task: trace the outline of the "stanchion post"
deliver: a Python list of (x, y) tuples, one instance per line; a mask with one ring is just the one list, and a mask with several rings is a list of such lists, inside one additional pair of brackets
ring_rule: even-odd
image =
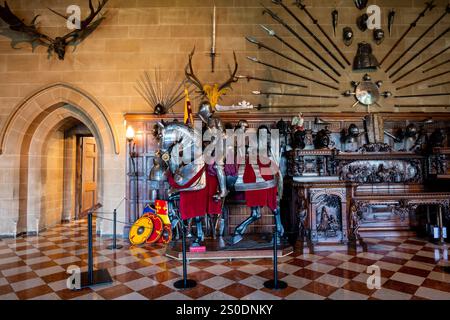
[(196, 287), (197, 284), (195, 280), (188, 279), (187, 270), (187, 259), (186, 230), (185, 225), (183, 220), (181, 220), (182, 228), (182, 252), (183, 274), (183, 279), (179, 280), (174, 283), (174, 287), (181, 290), (190, 289)]
[(117, 209), (114, 209), (113, 216), (113, 244), (107, 247), (107, 249), (114, 250), (118, 249), (122, 249), (124, 247), (121, 245), (117, 245)]
[(273, 279), (269, 280), (264, 283), (264, 287), (274, 290), (282, 290), (287, 288), (287, 283), (278, 279), (278, 231), (276, 225), (275, 227), (273, 239)]
[(94, 271), (93, 250), (93, 234), (92, 230), (93, 226), (93, 210), (91, 209), (87, 212), (88, 226), (88, 271), (81, 274), (81, 284), (80, 289), (94, 286), (104, 284), (109, 284), (113, 282), (113, 281), (107, 269), (103, 269)]
[(93, 240), (92, 229), (93, 225), (92, 220), (92, 212), (89, 212), (88, 215), (88, 274), (89, 284), (93, 284), (94, 282), (93, 258)]

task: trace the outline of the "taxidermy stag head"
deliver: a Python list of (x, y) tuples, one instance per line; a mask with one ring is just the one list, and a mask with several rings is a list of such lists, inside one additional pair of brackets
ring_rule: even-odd
[(189, 61), (186, 67), (185, 72), (186, 77), (189, 82), (199, 89), (199, 91), (202, 95), (202, 96), (207, 98), (212, 107), (216, 106), (221, 96), (225, 95), (232, 87), (231, 86), (233, 83), (238, 82), (239, 79), (236, 75), (238, 69), (238, 65), (236, 55), (233, 51), (235, 67), (234, 65), (234, 71), (230, 73), (230, 77), (227, 81), (220, 85), (215, 83), (212, 87), (210, 84), (204, 85), (195, 74), (192, 64), (192, 60), (195, 53), (195, 47), (189, 56)]
[[(17, 44), (24, 42), (31, 44), (33, 52), (38, 46), (44, 46), (48, 48), (47, 51), (50, 58), (54, 52), (58, 56), (59, 60), (64, 60), (67, 46), (74, 46), (74, 49), (94, 31), (106, 17), (100, 16), (97, 20), (96, 18), (100, 13), (109, 0), (103, 0), (99, 2), (96, 10), (92, 4), (92, 0), (89, 0), (90, 13), (86, 19), (80, 21), (80, 28), (74, 30), (63, 36), (54, 38), (54, 39), (38, 31), (36, 21), (39, 15), (35, 16), (32, 20), (29, 25), (15, 15), (10, 9), (6, 1), (3, 7), (0, 4), (0, 17), (9, 27), (9, 29), (22, 34), (22, 37), (18, 38), (16, 34), (12, 34), (0, 33), (12, 39), (11, 44), (12, 48), (17, 49)], [(59, 13), (49, 8), (50, 11), (67, 20), (69, 17)]]

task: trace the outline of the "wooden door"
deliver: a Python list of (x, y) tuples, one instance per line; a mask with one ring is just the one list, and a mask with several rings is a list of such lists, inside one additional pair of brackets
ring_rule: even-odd
[(97, 147), (96, 143), (95, 138), (89, 137), (83, 137), (81, 145), (82, 145), (81, 173), (81, 212), (90, 208), (94, 206), (97, 202), (97, 165), (98, 161), (97, 156)]

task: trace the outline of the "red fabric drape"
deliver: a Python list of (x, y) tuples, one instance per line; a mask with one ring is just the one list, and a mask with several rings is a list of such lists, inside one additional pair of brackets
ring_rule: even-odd
[[(206, 186), (204, 189), (196, 191), (186, 191), (180, 192), (180, 212), (183, 220), (189, 219), (206, 215), (207, 214), (220, 214), (222, 210), (222, 201), (215, 201), (213, 197), (217, 192), (218, 188), (218, 178), (206, 172)], [(176, 189), (180, 189), (180, 185), (176, 184), (170, 172), (169, 171), (168, 178), (169, 184)], [(187, 188), (201, 177), (197, 173), (198, 179), (191, 179), (190, 184), (188, 183), (182, 187)], [(204, 173), (202, 169), (199, 174)]]
[[(277, 207), (277, 187), (275, 187), (263, 190), (251, 191), (246, 191), (245, 194), (246, 205), (249, 207), (268, 207), (272, 210), (275, 210)], [(256, 176), (254, 170), (250, 164), (246, 164), (243, 180), (244, 183), (252, 183), (256, 182)], [(262, 175), (263, 179), (267, 181), (275, 179), (273, 175)], [(259, 168), (266, 168), (270, 167), (270, 163), (266, 165), (264, 165), (258, 161)]]

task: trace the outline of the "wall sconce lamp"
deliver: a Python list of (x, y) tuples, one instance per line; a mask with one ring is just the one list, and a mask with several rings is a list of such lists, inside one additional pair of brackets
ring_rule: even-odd
[(134, 177), (135, 200), (135, 208), (134, 213), (130, 212), (131, 217), (131, 222), (137, 221), (138, 215), (139, 197), (138, 174), (136, 163), (136, 159), (138, 156), (136, 149), (135, 136), (136, 136), (135, 131), (132, 126), (128, 126), (126, 133), (126, 138), (128, 143), (130, 160), (131, 160), (132, 170), (129, 175)]

